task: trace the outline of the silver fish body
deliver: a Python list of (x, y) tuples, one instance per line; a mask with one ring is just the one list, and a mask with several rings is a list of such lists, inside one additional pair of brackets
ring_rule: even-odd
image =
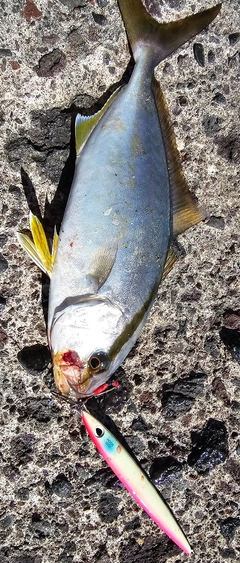
[[(117, 338), (122, 337), (121, 347), (110, 360), (107, 374), (94, 376), (98, 386), (117, 368), (131, 348), (138, 335), (159, 286), (171, 238), (171, 209), (169, 175), (164, 145), (155, 102), (151, 88), (152, 70), (142, 59), (135, 66), (130, 82), (118, 95), (106, 113), (100, 120), (78, 158), (74, 180), (59, 236), (58, 250), (52, 274), (49, 304), (49, 325), (51, 346), (55, 355), (60, 350), (75, 350), (81, 360), (84, 356), (86, 360), (99, 350), (109, 353)], [(107, 253), (110, 246), (115, 247), (113, 266), (105, 282), (98, 288), (94, 273), (94, 259), (100, 248)], [(135, 327), (133, 319), (138, 314), (142, 317)], [(87, 392), (92, 392), (93, 379)], [(66, 294), (69, 302), (66, 307)], [(62, 267), (65, 262), (67, 270)]]
[(40, 221), (31, 215), (31, 236), (19, 233), (19, 240), (33, 260), (51, 277), (49, 301), (48, 338), (52, 353), (55, 381), (59, 390), (66, 395), (72, 387), (78, 396), (88, 396), (104, 383), (123, 361), (135, 342), (146, 319), (162, 278), (172, 266), (174, 259), (170, 246), (173, 237), (199, 221), (202, 217), (185, 183), (165, 102), (159, 86), (153, 76), (154, 66), (210, 23), (219, 12), (220, 5), (177, 21), (165, 24), (156, 22), (148, 13), (140, 0), (118, 0), (136, 65), (128, 85), (113, 94), (100, 112), (88, 118), (76, 116), (76, 143), (77, 157), (75, 173), (58, 240), (55, 234), (51, 253)]

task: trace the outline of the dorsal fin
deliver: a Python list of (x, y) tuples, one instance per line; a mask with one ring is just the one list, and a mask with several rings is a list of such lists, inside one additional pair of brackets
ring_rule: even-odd
[(121, 87), (120, 87), (113, 92), (113, 93), (102, 108), (98, 112), (91, 116), (82, 116), (81, 114), (77, 114), (75, 124), (75, 133), (76, 153), (78, 156), (81, 151), (84, 145), (95, 127), (101, 118), (107, 110), (113, 101), (120, 91)]
[(153, 81), (153, 89), (164, 139), (168, 164), (172, 194), (173, 218), (173, 235), (175, 236), (183, 232), (203, 219), (205, 215), (202, 210), (199, 209), (193, 196), (189, 190), (185, 179), (181, 164), (180, 157), (177, 147), (168, 108), (161, 89), (157, 81), (154, 76)]

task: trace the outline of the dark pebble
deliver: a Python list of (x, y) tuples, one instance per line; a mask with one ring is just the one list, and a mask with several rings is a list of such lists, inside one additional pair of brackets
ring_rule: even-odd
[(222, 534), (227, 541), (228, 542), (230, 542), (234, 537), (235, 532), (238, 527), (240, 527), (240, 518), (236, 517), (229, 517), (224, 520), (220, 521), (220, 529)]
[(208, 225), (217, 229), (223, 230), (225, 227), (225, 223), (224, 218), (220, 216), (216, 216), (212, 215), (207, 221), (207, 225)]
[(214, 63), (215, 61), (215, 56), (214, 52), (210, 50), (208, 53), (208, 63)]
[(231, 46), (235, 45), (239, 39), (240, 37), (240, 33), (236, 32), (237, 33), (233, 33), (229, 35), (229, 42)]
[(162, 414), (167, 419), (173, 419), (186, 413), (190, 410), (197, 397), (203, 395), (204, 386), (204, 382), (206, 379), (206, 375), (202, 373), (198, 373), (192, 372), (189, 377), (178, 380), (171, 384), (164, 384), (162, 390), (158, 395), (162, 403)]
[(24, 487), (21, 487), (16, 493), (16, 495), (19, 499), (23, 501), (27, 501), (29, 498), (29, 489)]
[(2, 296), (0, 296), (0, 312), (4, 312), (3, 311), (6, 305), (6, 299)]
[(192, 443), (193, 445), (192, 450), (188, 458), (188, 464), (202, 474), (210, 471), (217, 465), (224, 462), (228, 456), (228, 439), (227, 432), (224, 422), (213, 419), (209, 419), (208, 421), (201, 431), (192, 433)]
[(220, 332), (220, 337), (223, 342), (231, 354), (234, 359), (240, 364), (240, 332), (236, 330), (230, 329), (223, 327)]
[(137, 419), (134, 419), (131, 425), (131, 429), (135, 431), (136, 432), (146, 432), (149, 428), (149, 426), (143, 418), (139, 416)]
[(38, 66), (34, 67), (34, 69), (39, 77), (50, 77), (54, 76), (58, 73), (65, 67), (66, 61), (66, 57), (64, 53), (59, 49), (54, 49), (53, 51), (47, 54), (42, 56), (38, 63)]
[(8, 267), (8, 263), (7, 261), (1, 253), (0, 254), (0, 274), (1, 274), (5, 271), (6, 271)]
[(225, 313), (224, 314), (224, 318), (223, 323), (225, 328), (236, 330), (240, 332), (240, 310), (236, 311), (229, 311)]
[(97, 0), (97, 3), (100, 8), (106, 7), (108, 2), (108, 0)]
[(215, 142), (218, 148), (217, 153), (222, 157), (228, 160), (230, 163), (237, 164), (240, 162), (240, 142), (239, 135), (234, 132), (232, 133), (231, 133), (227, 136), (222, 136), (215, 139)]
[(106, 25), (107, 21), (106, 17), (104, 15), (95, 13), (96, 12), (92, 12), (92, 15), (95, 22), (96, 23), (99, 25), (103, 26)]
[(73, 561), (74, 555), (71, 555), (76, 552), (76, 545), (75, 543), (71, 541), (67, 541), (62, 552), (60, 554), (58, 558), (58, 562), (61, 563), (72, 563)]
[(51, 360), (51, 356), (48, 347), (41, 344), (34, 344), (36, 345), (28, 346), (24, 347), (19, 353), (18, 351), (17, 357), (19, 362), (27, 371), (33, 375), (38, 375), (44, 371), (47, 367)]
[(35, 512), (32, 516), (32, 524), (31, 528), (33, 529), (34, 533), (34, 535), (40, 539), (43, 539), (49, 536), (50, 536), (51, 531), (51, 527), (50, 522), (46, 520), (42, 520), (39, 514)]
[(72, 486), (70, 482), (64, 474), (59, 474), (56, 478), (52, 483), (50, 486), (49, 483), (45, 482), (45, 487), (49, 494), (53, 494), (54, 493), (61, 498), (67, 498), (71, 496), (71, 494)]
[(5, 530), (11, 528), (14, 523), (16, 518), (15, 517), (13, 514), (9, 514), (2, 516), (0, 519), (0, 530)]
[(200, 43), (194, 43), (193, 48), (194, 55), (195, 59), (199, 65), (199, 66), (204, 67), (205, 65), (205, 58), (203, 45)]
[(100, 400), (100, 404), (101, 408), (104, 412), (108, 414), (115, 413), (119, 412), (123, 408), (129, 397), (131, 392), (132, 386), (126, 381), (121, 382), (121, 381), (125, 375), (124, 369), (120, 367), (116, 372), (111, 380), (119, 381), (120, 383), (119, 387), (114, 388), (109, 392), (99, 398)]
[(12, 57), (12, 51), (9, 49), (1, 48), (0, 51), (0, 57)]
[(219, 399), (227, 406), (230, 404), (230, 400), (225, 386), (223, 382), (220, 377), (217, 377), (213, 380), (212, 385), (212, 391), (213, 395)]
[(220, 549), (219, 552), (220, 557), (222, 557), (224, 561), (228, 559), (232, 562), (235, 561), (237, 561), (238, 558), (235, 550), (231, 548), (227, 548), (225, 549)]
[(182, 464), (177, 460), (171, 456), (162, 456), (164, 457), (159, 457), (154, 460), (151, 466), (150, 471), (150, 476), (154, 483), (158, 485), (166, 482), (170, 482), (175, 479), (178, 478), (181, 473), (182, 469)]
[(8, 236), (4, 234), (0, 234), (0, 247), (4, 246), (7, 242), (8, 238)]
[(44, 398), (39, 399), (34, 397), (26, 400), (27, 401), (18, 408), (19, 418), (21, 421), (27, 418), (32, 418), (38, 421), (38, 422), (47, 423), (55, 416), (56, 417), (60, 410), (56, 403), (52, 399)]
[(145, 536), (143, 545), (139, 545), (138, 541), (134, 538), (127, 539), (126, 544), (123, 539), (119, 556), (119, 563), (154, 563), (158, 562), (165, 563), (172, 557), (175, 562), (179, 555), (179, 548), (170, 540), (165, 536), (160, 537), (152, 535), (154, 536)]
[(218, 344), (214, 337), (212, 336), (207, 336), (205, 339), (204, 344), (204, 348), (209, 355), (210, 355), (215, 359), (217, 359), (219, 357), (219, 353)]
[(218, 92), (214, 95), (214, 96), (212, 101), (217, 103), (220, 104), (224, 104), (226, 103), (226, 99), (224, 95), (222, 93)]
[(60, 0), (61, 3), (66, 6), (70, 8), (69, 9), (73, 10), (75, 8), (83, 7), (87, 4), (87, 0)]
[(12, 185), (9, 188), (9, 193), (18, 198), (20, 197), (22, 193), (21, 189), (18, 186)]
[(221, 130), (223, 121), (223, 118), (222, 118), (215, 116), (206, 115), (203, 119), (202, 121), (202, 125), (204, 129), (207, 136), (209, 136), (213, 135), (217, 132)]
[(137, 515), (134, 519), (126, 523), (124, 529), (127, 531), (135, 530), (139, 528), (140, 526), (140, 519)]
[(99, 501), (97, 510), (100, 518), (102, 522), (109, 523), (110, 523), (114, 522), (117, 518), (119, 513), (118, 509), (118, 505), (120, 501), (116, 497), (109, 493), (107, 493), (102, 495)]
[(35, 435), (26, 433), (21, 433), (23, 434), (19, 434), (11, 440), (10, 447), (11, 454), (15, 464), (18, 465), (24, 465), (32, 461), (33, 446), (34, 446), (36, 440)]

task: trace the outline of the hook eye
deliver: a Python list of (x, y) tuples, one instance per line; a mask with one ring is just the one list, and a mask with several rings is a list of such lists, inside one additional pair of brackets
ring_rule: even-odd
[(102, 438), (104, 436), (105, 432), (103, 428), (99, 426), (98, 425), (95, 429), (95, 436), (98, 438)]

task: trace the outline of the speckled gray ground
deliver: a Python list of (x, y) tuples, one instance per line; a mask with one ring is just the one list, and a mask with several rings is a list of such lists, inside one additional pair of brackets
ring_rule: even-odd
[[(1, 101), (0, 114), (1, 234), (0, 238), (1, 310), (0, 345), (1, 353), (1, 450), (0, 563), (85, 563), (180, 562), (186, 558), (133, 502), (126, 491), (118, 484), (86, 436), (77, 416), (51, 395), (51, 375), (47, 368), (40, 374), (24, 370), (16, 357), (23, 347), (47, 343), (42, 304), (46, 310), (47, 281), (22, 252), (16, 241), (16, 230), (28, 227), (28, 205), (21, 182), (20, 167), (24, 169), (23, 182), (31, 208), (36, 209), (33, 186), (43, 212), (46, 195), (51, 202), (60, 180), (60, 190), (55, 209), (63, 200), (72, 178), (74, 155), (69, 156), (72, 116), (77, 109), (91, 108), (112, 85), (120, 80), (129, 60), (127, 41), (116, 0), (38, 0), (35, 5), (31, 0), (1, 1), (0, 32)], [(102, 408), (108, 412), (152, 477), (163, 482), (159, 487), (185, 529), (194, 550), (193, 562), (219, 563), (238, 560), (240, 553), (240, 452), (239, 429), (240, 405), (239, 350), (239, 258), (240, 236), (239, 206), (240, 196), (238, 179), (240, 156), (239, 126), (240, 34), (239, 0), (223, 2), (222, 12), (208, 30), (160, 65), (157, 72), (170, 107), (177, 139), (189, 185), (207, 211), (210, 218), (180, 238), (179, 260), (159, 291), (158, 299), (137, 345), (119, 372), (123, 387), (101, 401)], [(165, 20), (181, 17), (212, 4), (204, 0), (148, 0), (146, 4), (151, 12)], [(229, 350), (219, 335), (224, 325), (224, 330), (235, 329), (236, 342)]]

